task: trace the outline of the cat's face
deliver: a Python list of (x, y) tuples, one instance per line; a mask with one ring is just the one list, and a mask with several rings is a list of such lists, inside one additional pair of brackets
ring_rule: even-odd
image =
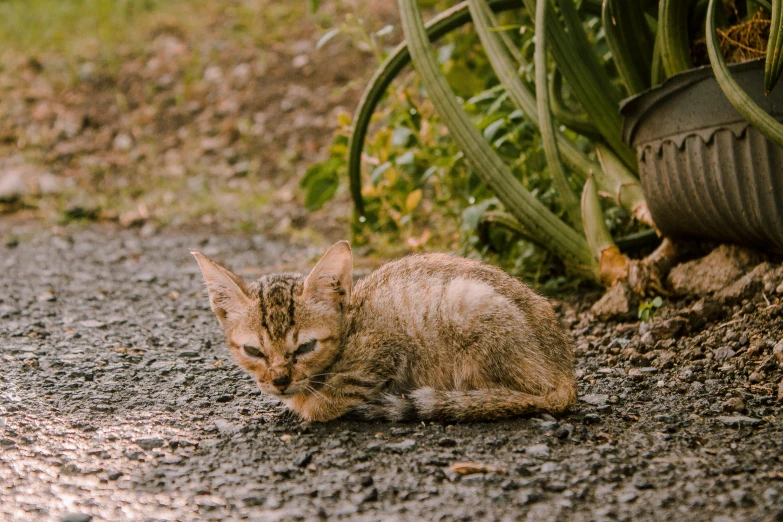
[(344, 311), (350, 302), (352, 261), (351, 252), (347, 242), (340, 242), (330, 249), (307, 277), (296, 274), (278, 274), (265, 276), (253, 283), (249, 284), (198, 252), (193, 252), (202, 270), (209, 294), (211, 307), (223, 327), (228, 346), (237, 362), (253, 376), (264, 393), (285, 399), (307, 391), (312, 380), (325, 377), (340, 348)]

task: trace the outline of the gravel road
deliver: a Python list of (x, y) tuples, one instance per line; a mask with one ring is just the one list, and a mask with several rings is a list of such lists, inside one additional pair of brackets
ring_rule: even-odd
[[(573, 335), (578, 358), (581, 401), (573, 411), (557, 419), (546, 415), (503, 422), (465, 425), (338, 422), (304, 425), (256, 392), (250, 380), (231, 363), (188, 248), (194, 246), (245, 274), (266, 267), (306, 269), (310, 253), (250, 235), (222, 237), (166, 231), (143, 238), (138, 231), (92, 225), (62, 233), (30, 232), (0, 250), (0, 520), (328, 520), (711, 520), (783, 520), (783, 418), (776, 391), (782, 375), (775, 348), (783, 336), (779, 297), (759, 292), (741, 302), (714, 307), (707, 318), (685, 313), (692, 301), (668, 302), (651, 326), (637, 322), (602, 324), (585, 313), (596, 294), (558, 303), (558, 311)], [(461, 475), (449, 467), (464, 461), (498, 468), (492, 472)]]

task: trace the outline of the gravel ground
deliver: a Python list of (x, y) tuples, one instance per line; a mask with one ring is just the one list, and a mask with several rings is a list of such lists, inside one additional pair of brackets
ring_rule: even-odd
[[(196, 247), (246, 274), (254, 267), (305, 268), (311, 254), (261, 237), (220, 237), (169, 231), (143, 238), (135, 231), (96, 226), (57, 234), (23, 234), (20, 244), (0, 246), (0, 518), (7, 520), (320, 520), (673, 520), (783, 520), (783, 420), (778, 393), (783, 326), (777, 288), (780, 269), (767, 276), (766, 287), (735, 303), (692, 306), (694, 299), (666, 303), (652, 323), (600, 323), (587, 312), (596, 294), (556, 304), (574, 338), (579, 368), (580, 402), (572, 412), (557, 419), (546, 415), (502, 422), (466, 425), (337, 422), (305, 426), (264, 398), (231, 362), (187, 248)], [(461, 476), (449, 467), (462, 461), (497, 467), (491, 472)]]

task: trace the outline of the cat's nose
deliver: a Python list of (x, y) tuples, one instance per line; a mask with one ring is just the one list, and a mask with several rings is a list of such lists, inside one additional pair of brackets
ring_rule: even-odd
[(281, 392), (283, 392), (291, 382), (290, 376), (285, 375), (274, 378), (271, 383)]

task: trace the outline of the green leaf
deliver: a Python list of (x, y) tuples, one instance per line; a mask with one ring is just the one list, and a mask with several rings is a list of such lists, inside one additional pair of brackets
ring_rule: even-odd
[(690, 40), (688, 32), (688, 13), (692, 0), (661, 0), (659, 6), (659, 25), (660, 47), (662, 63), (668, 77), (693, 67), (690, 55)]
[(339, 34), (340, 34), (341, 30), (340, 28), (335, 28), (326, 32), (318, 41), (315, 46), (316, 50), (319, 50), (325, 45), (332, 39)]
[[(523, 111), (534, 125), (539, 126), (539, 121), (536, 96), (520, 78), (516, 71), (516, 67), (509, 54), (510, 47), (506, 45), (500, 35), (492, 31), (492, 21), (491, 14), (483, 0), (468, 0), (470, 11), (475, 27), (495, 73), (518, 108)], [(594, 162), (590, 161), (587, 157), (577, 146), (558, 131), (556, 134), (558, 143), (564, 159), (575, 171), (583, 182), (591, 172), (599, 168)]]
[(339, 185), (339, 175), (335, 167), (336, 163), (334, 158), (323, 163), (314, 165), (308, 169), (305, 175), (300, 182), (300, 186), (305, 190), (305, 205), (308, 210), (313, 211), (320, 209), (324, 204), (334, 196)]
[(482, 136), (457, 100), (455, 95), (440, 70), (429, 41), (416, 0), (398, 0), (402, 24), (414, 65), (438, 113), (448, 128), (453, 139), (463, 152), (481, 178), (509, 211), (550, 251), (588, 277), (597, 278), (596, 263), (584, 238), (559, 219), (547, 208), (530, 194), (514, 176), (508, 167)]
[(632, 95), (650, 87), (653, 51), (655, 39), (651, 32), (645, 19), (644, 12), (637, 3), (626, 0), (605, 0), (603, 5), (602, 20), (607, 42), (611, 51), (613, 59), (622, 80), (628, 91)]
[(770, 30), (765, 63), (765, 94), (769, 94), (777, 82), (783, 69), (783, 0), (773, 0)]
[[(361, 192), (361, 166), (362, 152), (372, 116), (377, 105), (384, 96), (389, 85), (411, 60), (407, 42), (403, 42), (396, 47), (376, 70), (363, 93), (356, 110), (350, 135), (348, 159), (348, 172), (350, 184), (350, 192), (358, 217), (365, 215), (364, 203)], [(464, 1), (438, 15), (426, 24), (427, 35), (432, 42), (436, 41), (453, 30), (462, 26), (471, 21), (467, 1)], [(489, 0), (488, 5), (494, 11), (499, 12), (519, 8), (518, 0)]]
[(583, 228), (581, 215), (578, 200), (571, 188), (561, 161), (550, 108), (547, 67), (547, 33), (545, 29), (547, 10), (549, 0), (537, 0), (535, 21), (536, 33), (535, 60), (535, 75), (537, 102), (537, 112), (547, 163), (562, 204), (570, 218), (572, 225), (578, 229)]
[(783, 125), (764, 110), (751, 98), (733, 78), (725, 61), (716, 37), (715, 18), (715, 6), (716, 0), (710, 0), (707, 13), (706, 35), (707, 41), (707, 48), (716, 79), (723, 92), (734, 107), (745, 119), (755, 127), (766, 137), (779, 146), (783, 148)]

